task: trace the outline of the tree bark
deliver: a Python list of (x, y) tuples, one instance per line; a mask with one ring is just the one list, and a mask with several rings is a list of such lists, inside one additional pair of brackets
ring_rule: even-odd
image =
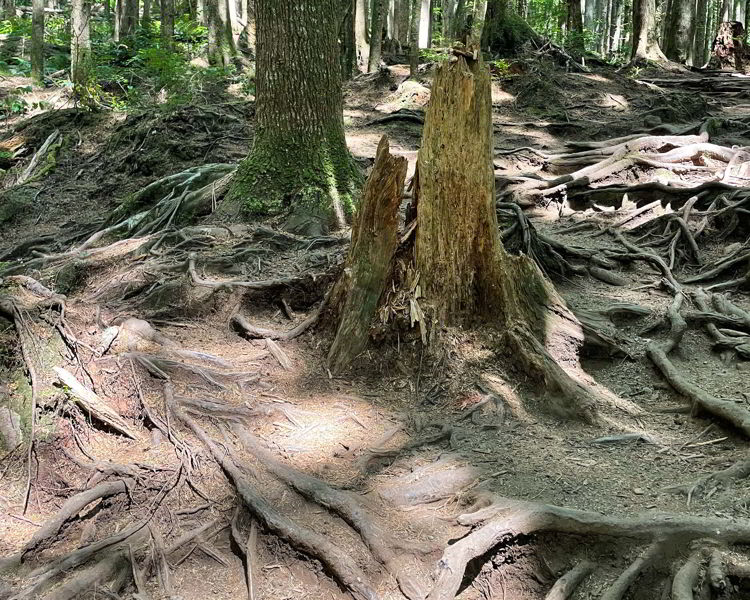
[(356, 58), (356, 50), (353, 11), (354, 7), (350, 1), (345, 4), (345, 13), (342, 20), (340, 36), (341, 43), (340, 60), (343, 80), (349, 80), (355, 72)]
[(15, 18), (16, 15), (15, 0), (2, 0), (2, 18), (5, 20)]
[(584, 49), (583, 28), (583, 19), (580, 0), (567, 0), (567, 20), (566, 24), (569, 35), (571, 49), (578, 53), (582, 53)]
[(396, 0), (396, 19), (398, 23), (398, 31), (397, 40), (401, 48), (409, 43), (410, 27), (410, 17), (411, 13), (410, 6), (410, 0)]
[(381, 58), (382, 42), (383, 20), (385, 6), (383, 0), (373, 0), (373, 12), (371, 20), (370, 49), (368, 65), (368, 72), (373, 72), (378, 70)]
[(88, 71), (91, 66), (91, 43), (90, 34), (91, 0), (73, 0), (71, 4), (71, 80), (77, 88), (76, 93), (82, 93), (88, 85)]
[(151, 20), (151, 0), (143, 0), (142, 14), (141, 16), (140, 25), (142, 29), (147, 30), (150, 28)]
[(419, 58), (419, 41), (421, 5), (422, 0), (412, 0), (410, 39), (410, 77), (415, 78), (418, 72)]
[(631, 57), (633, 61), (643, 60), (666, 61), (666, 57), (661, 50), (658, 43), (659, 33), (656, 19), (655, 0), (633, 0), (633, 32), (632, 53)]
[(469, 44), (472, 45), (479, 46), (481, 40), (486, 18), (488, 1), (486, 0), (477, 0), (475, 3), (472, 21), (471, 38)]
[(690, 48), (692, 44), (692, 39), (690, 34), (693, 29), (693, 25), (695, 14), (695, 4), (694, 0), (672, 0), (669, 13), (667, 13), (667, 32), (666, 30), (664, 53), (670, 59), (678, 62), (687, 63)]
[(443, 0), (442, 9), (442, 27), (443, 45), (450, 47), (452, 45), (453, 39), (452, 29), (454, 16), (456, 7), (456, 0)]
[(138, 21), (138, 0), (124, 0), (122, 12), (120, 32), (120, 39), (134, 34)]
[(390, 155), (387, 135), (382, 137), (378, 147), (374, 167), (363, 190), (362, 199), (352, 230), (352, 240), (345, 268), (342, 275), (333, 288), (330, 301), (334, 314), (341, 315), (336, 336), (328, 355), (329, 367), (333, 373), (340, 373), (367, 345), (371, 325), (391, 273), (392, 263), (399, 242), (398, 229), (401, 203), (407, 167), (407, 159)]
[(32, 29), (31, 52), (31, 77), (37, 83), (42, 84), (44, 80), (44, 33), (45, 29), (44, 16), (44, 0), (32, 0)]
[(418, 30), (419, 48), (429, 48), (431, 44), (431, 38), (430, 34), (432, 17), (432, 5), (431, 0), (415, 0), (419, 5), (419, 26)]
[(205, 4), (207, 25), (208, 43), (208, 59), (211, 64), (225, 67), (229, 65), (235, 53), (234, 39), (229, 14), (229, 0), (206, 0)]
[(527, 40), (540, 40), (538, 36), (523, 18), (516, 14), (508, 0), (489, 0), (486, 15), (481, 47), (496, 53), (502, 54), (513, 53)]
[(346, 145), (343, 123), (343, 104), (338, 52), (340, 2), (336, 0), (256, 0), (256, 14), (258, 27), (256, 93), (256, 127), (254, 143), (250, 154), (240, 165), (230, 188), (225, 206), (242, 208), (249, 217), (290, 212), (286, 227), (292, 231), (313, 235), (344, 226), (353, 209), (353, 197), (360, 185), (361, 177)]
[(170, 49), (173, 47), (174, 37), (174, 27), (175, 11), (174, 0), (161, 0), (161, 44), (164, 49)]
[(610, 21), (608, 35), (609, 42), (608, 46), (609, 54), (615, 54), (619, 48), (623, 7), (623, 0), (611, 0)]
[(370, 47), (368, 39), (367, 22), (368, 0), (353, 0), (354, 4), (354, 26), (356, 50), (356, 57), (358, 70), (363, 73), (367, 72), (370, 52)]

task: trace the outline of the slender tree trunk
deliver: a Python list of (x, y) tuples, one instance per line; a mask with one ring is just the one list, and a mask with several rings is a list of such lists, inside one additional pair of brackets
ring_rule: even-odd
[(395, 18), (396, 16), (396, 0), (386, 0), (386, 8), (385, 12), (386, 18), (386, 38), (391, 42), (397, 38), (397, 33), (398, 25)]
[(138, 22), (138, 0), (125, 0), (124, 3), (121, 23), (120, 36), (121, 38), (130, 36), (134, 33)]
[(430, 33), (432, 17), (432, 5), (431, 0), (415, 0), (420, 4), (418, 36), (419, 36), (419, 48), (429, 48), (431, 43)]
[(401, 51), (403, 46), (409, 44), (410, 26), (410, 15), (411, 13), (409, 0), (396, 0), (396, 17), (398, 34), (396, 38), (399, 46), (399, 51)]
[(242, 28), (239, 23), (239, 20), (237, 12), (237, 4), (236, 0), (226, 0), (227, 12), (227, 21), (229, 25), (230, 35), (232, 39), (230, 56), (235, 54), (239, 38)]
[(32, 34), (31, 57), (31, 77), (37, 83), (42, 84), (44, 79), (44, 35), (45, 27), (44, 18), (44, 0), (32, 0)]
[(175, 13), (174, 0), (161, 0), (161, 44), (163, 49), (170, 49), (173, 47), (174, 39), (174, 23)]
[(452, 45), (453, 39), (453, 22), (456, 5), (456, 0), (443, 0), (442, 11), (443, 18), (442, 25), (443, 44), (449, 47)]
[(672, 0), (672, 5), (667, 16), (667, 30), (664, 51), (667, 57), (675, 61), (685, 63), (688, 59), (689, 50), (692, 44), (691, 32), (693, 31), (693, 25), (695, 13), (695, 4), (694, 0)]
[(341, 27), (340, 38), (341, 42), (340, 61), (342, 72), (342, 78), (346, 80), (350, 79), (355, 72), (356, 58), (356, 51), (353, 14), (354, 5), (350, 2), (345, 4), (345, 12)]
[(616, 52), (619, 45), (619, 26), (621, 21), (623, 6), (623, 0), (611, 0), (610, 18), (608, 36), (609, 41), (608, 46), (608, 51), (610, 55)]
[(196, 0), (196, 21), (204, 25), (206, 24), (205, 0)]
[(142, 14), (140, 24), (141, 28), (148, 30), (150, 26), (151, 20), (151, 0), (143, 0)]
[(481, 40), (487, 11), (487, 0), (476, 0), (474, 7), (470, 44), (479, 45)]
[(338, 54), (339, 17), (341, 3), (337, 0), (256, 0), (257, 29), (256, 126), (253, 147), (248, 157), (240, 165), (233, 181), (225, 205), (241, 207), (249, 216), (291, 212), (285, 226), (293, 231), (316, 236), (332, 228), (342, 227), (353, 209), (353, 198), (360, 183), (360, 175), (346, 145), (343, 123), (343, 99)]
[(80, 89), (76, 92), (82, 92), (88, 84), (88, 71), (91, 66), (91, 43), (90, 34), (91, 0), (73, 0), (71, 4), (71, 82)]
[(729, 21), (733, 11), (732, 9), (733, 1), (731, 0), (723, 0), (721, 5), (720, 14), (720, 21), (724, 22)]
[(595, 31), (596, 21), (596, 4), (595, 0), (585, 0), (585, 6), (583, 18), (585, 28), (590, 31)]
[(706, 21), (708, 6), (708, 0), (697, 0), (696, 5), (696, 13), (694, 23), (694, 29), (692, 33), (691, 60), (691, 64), (698, 67), (702, 67), (705, 61), (704, 42), (706, 35)]
[(110, 0), (103, 0), (103, 11), (105, 23), (109, 26), (111, 25), (111, 9)]
[(354, 4), (354, 24), (356, 51), (357, 65), (360, 72), (367, 72), (370, 52), (370, 46), (368, 41), (367, 18), (367, 12), (369, 4), (367, 0), (353, 0)]
[(377, 71), (381, 60), (382, 42), (383, 20), (385, 6), (383, 0), (373, 0), (373, 12), (371, 20), (370, 51), (368, 65), (368, 72), (372, 72)]
[(114, 16), (113, 37), (114, 41), (119, 42), (122, 37), (122, 28), (123, 6), (123, 0), (114, 0)]
[(419, 60), (419, 42), (420, 22), (421, 6), (422, 0), (412, 0), (411, 26), (410, 41), (410, 76), (414, 79), (417, 75)]

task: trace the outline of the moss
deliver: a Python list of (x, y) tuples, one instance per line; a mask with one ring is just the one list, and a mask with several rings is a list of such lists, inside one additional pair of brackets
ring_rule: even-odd
[(33, 203), (33, 199), (37, 192), (35, 188), (24, 185), (8, 189), (0, 194), (0, 225), (12, 222), (16, 220), (30, 209)]
[(347, 218), (353, 213), (355, 197), (362, 184), (362, 175), (353, 160), (343, 140), (318, 140), (290, 141), (268, 136), (256, 139), (252, 152), (239, 167), (228, 194), (228, 201), (240, 204), (246, 215), (250, 217), (277, 215), (291, 210), (333, 223), (339, 209)]
[(54, 170), (57, 165), (57, 156), (58, 150), (63, 146), (64, 137), (60, 136), (56, 142), (50, 145), (44, 159), (44, 161), (38, 171), (25, 183), (28, 184), (40, 180)]

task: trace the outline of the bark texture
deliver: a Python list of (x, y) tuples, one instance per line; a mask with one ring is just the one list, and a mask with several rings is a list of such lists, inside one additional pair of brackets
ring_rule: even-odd
[(338, 35), (340, 3), (335, 0), (312, 0), (305, 2), (290, 0), (258, 0), (256, 4), (258, 30), (256, 96), (256, 129), (254, 143), (249, 156), (240, 166), (230, 189), (224, 211), (240, 207), (250, 216), (290, 213), (286, 226), (291, 231), (316, 234), (344, 225), (352, 210), (352, 198), (360, 183), (360, 175), (347, 148), (344, 134), (341, 80), (338, 58)]
[(344, 273), (337, 282), (332, 293), (331, 300), (334, 310), (342, 315), (335, 339), (328, 355), (328, 361), (332, 372), (339, 373), (366, 347), (370, 327), (390, 274), (392, 260), (398, 246), (399, 211), (407, 168), (407, 159), (390, 155), (388, 137), (384, 135), (379, 144), (373, 170), (364, 188), (361, 202), (352, 230), (352, 241)]
[(360, 72), (367, 72), (370, 50), (367, 22), (368, 0), (353, 0), (354, 4), (353, 8), (354, 12), (354, 33), (355, 37), (357, 66)]
[(413, 78), (417, 76), (417, 73), (419, 61), (419, 41), (421, 5), (421, 0), (412, 0), (412, 6), (410, 32), (409, 40), (410, 46), (410, 76)]
[(482, 39), (482, 48), (486, 48), (495, 53), (503, 54), (516, 52), (526, 40), (539, 40), (538, 36), (523, 18), (516, 13), (509, 0), (489, 0), (486, 15)]
[(175, 7), (174, 0), (161, 0), (161, 40), (162, 48), (169, 49), (173, 47), (174, 33)]
[(90, 23), (91, 13), (91, 0), (73, 0), (71, 7), (71, 81), (80, 88), (85, 88), (88, 80), (88, 71), (90, 67), (91, 55)]
[(719, 26), (712, 48), (713, 56), (721, 69), (733, 70), (743, 72), (745, 67), (745, 45), (743, 41), (744, 35), (744, 29), (741, 23), (737, 22), (723, 22)]
[(381, 58), (383, 21), (385, 5), (383, 0), (373, 0), (373, 9), (371, 23), (370, 48), (368, 68), (368, 72), (372, 72), (377, 71)]
[(44, 0), (32, 0), (32, 35), (31, 58), (31, 76), (34, 81), (38, 83), (43, 83), (44, 75), (44, 31), (45, 27), (44, 22)]
[(229, 13), (228, 0), (206, 0), (205, 5), (208, 35), (208, 57), (211, 64), (225, 67), (229, 65), (235, 53), (235, 46)]
[(665, 61), (666, 59), (658, 43), (659, 34), (656, 19), (656, 15), (655, 0), (633, 0), (633, 31), (632, 60), (644, 60)]
[(664, 51), (665, 55), (670, 59), (675, 61), (684, 63), (688, 62), (689, 55), (691, 50), (692, 42), (691, 32), (694, 32), (694, 23), (695, 13), (693, 0), (673, 0), (670, 10), (667, 14), (667, 26)]

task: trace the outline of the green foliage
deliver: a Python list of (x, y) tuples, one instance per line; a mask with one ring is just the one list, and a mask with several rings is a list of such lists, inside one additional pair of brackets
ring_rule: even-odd
[(425, 49), (420, 49), (420, 61), (425, 63), (430, 62), (434, 62), (438, 63), (443, 62), (450, 60), (452, 55), (448, 53), (435, 50), (431, 48)]
[(18, 86), (0, 101), (0, 107), (4, 120), (19, 114), (24, 114), (33, 108), (46, 108), (46, 103), (42, 102), (28, 102), (23, 96), (33, 91), (31, 86)]

